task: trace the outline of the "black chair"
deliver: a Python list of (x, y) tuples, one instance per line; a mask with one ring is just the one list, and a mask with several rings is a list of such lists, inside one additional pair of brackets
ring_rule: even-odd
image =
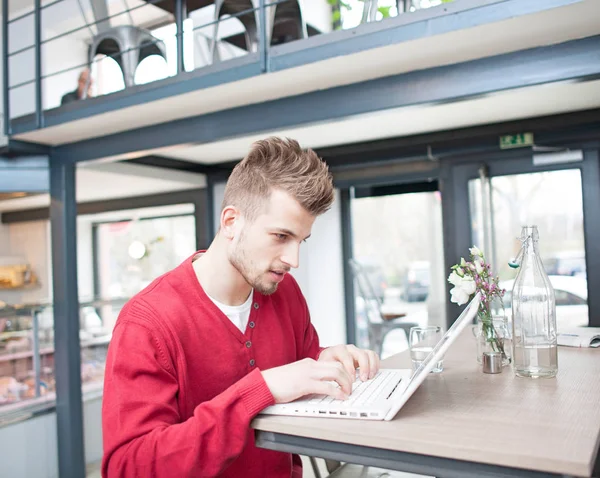
[[(106, 0), (91, 0), (92, 8), (98, 32), (92, 39), (88, 52), (88, 59), (90, 66), (96, 55), (100, 54), (112, 57), (120, 66), (123, 76), (125, 86), (129, 87), (134, 85), (135, 72), (139, 64), (147, 57), (153, 55), (158, 55), (167, 60), (166, 49), (163, 41), (156, 38), (149, 31), (133, 25), (127, 25), (111, 26), (108, 11)], [(84, 90), (84, 99), (87, 94), (88, 84)]]
[[(212, 39), (210, 56), (213, 62), (221, 61), (218, 45), (219, 41), (218, 34), (222, 16), (230, 15), (239, 15), (237, 17), (244, 27), (244, 33), (223, 39), (223, 41), (237, 46), (251, 53), (258, 52), (259, 36), (258, 10), (251, 11), (254, 7), (252, 0), (215, 0), (215, 25)], [(300, 4), (297, 0), (288, 0), (273, 6), (268, 7), (267, 24), (271, 25), (268, 37), (272, 46), (308, 37), (307, 26), (302, 15)], [(241, 15), (242, 12), (248, 12)], [(244, 39), (242, 42), (241, 35)]]
[(243, 12), (248, 11), (248, 12), (237, 17), (244, 27), (245, 49), (250, 53), (258, 51), (258, 29), (257, 12), (251, 9), (254, 8), (252, 0), (215, 0), (215, 23), (211, 45), (211, 51), (210, 55), (213, 62), (218, 62), (221, 60), (218, 47), (218, 33), (221, 17), (228, 15), (237, 15)]
[(309, 37), (307, 31), (307, 27), (302, 14), (300, 5), (297, 0), (288, 0), (283, 3), (277, 4), (272, 15), (272, 26), (270, 44), (272, 46)]
[(119, 65), (121, 69), (126, 87), (132, 87), (135, 83), (134, 79), (137, 67), (144, 59), (152, 55), (158, 55), (166, 60), (166, 48), (163, 42), (157, 39), (149, 32), (132, 25), (124, 25), (109, 28), (109, 29), (96, 35), (89, 49), (89, 61), (91, 65), (96, 55), (100, 54), (112, 57)]

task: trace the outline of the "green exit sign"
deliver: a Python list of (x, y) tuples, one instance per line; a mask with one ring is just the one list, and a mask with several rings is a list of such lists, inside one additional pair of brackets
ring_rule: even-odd
[(533, 145), (534, 142), (533, 133), (520, 133), (520, 134), (500, 136), (500, 148), (502, 149), (515, 148), (529, 146)]

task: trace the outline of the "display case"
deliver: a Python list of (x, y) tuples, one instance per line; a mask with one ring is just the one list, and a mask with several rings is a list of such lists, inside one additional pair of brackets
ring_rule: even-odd
[[(0, 423), (40, 410), (52, 408), (55, 403), (54, 330), (54, 317), (52, 304), (0, 305)], [(108, 346), (112, 332), (112, 326), (105, 327), (98, 313), (102, 308), (119, 309), (128, 299), (122, 298), (107, 300), (97, 300), (81, 303), (80, 308), (81, 375), (84, 398), (89, 394), (97, 395), (102, 393), (104, 370)]]

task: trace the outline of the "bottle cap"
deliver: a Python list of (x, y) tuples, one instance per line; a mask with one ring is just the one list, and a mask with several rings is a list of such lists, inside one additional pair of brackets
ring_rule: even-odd
[(483, 373), (492, 374), (502, 373), (502, 354), (499, 352), (484, 352), (482, 356)]

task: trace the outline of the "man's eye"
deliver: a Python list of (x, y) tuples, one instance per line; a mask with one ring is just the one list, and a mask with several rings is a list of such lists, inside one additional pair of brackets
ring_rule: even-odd
[(286, 239), (287, 236), (284, 234), (276, 234), (274, 235), (278, 238), (276, 239), (282, 240), (282, 241)]

